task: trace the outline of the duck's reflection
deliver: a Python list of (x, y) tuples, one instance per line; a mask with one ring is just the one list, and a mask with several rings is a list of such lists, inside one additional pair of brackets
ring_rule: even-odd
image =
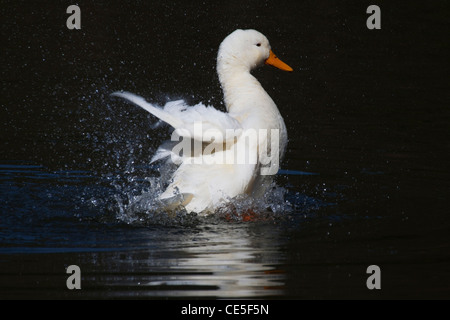
[(187, 270), (192, 272), (164, 280), (166, 285), (182, 285), (214, 287), (214, 292), (190, 292), (194, 295), (215, 295), (229, 297), (244, 297), (269, 296), (282, 294), (284, 282), (284, 273), (278, 268), (282, 259), (276, 245), (269, 236), (262, 244), (259, 237), (257, 241), (252, 241), (252, 237), (244, 225), (234, 230), (231, 226), (223, 227), (209, 228), (196, 235), (195, 239), (186, 239), (184, 250), (187, 255), (182, 258), (176, 260), (172, 268), (179, 270)]
[[(215, 225), (208, 225), (183, 234), (164, 234), (160, 232), (153, 232), (148, 239), (148, 248), (143, 250), (132, 250), (112, 253), (108, 259), (97, 257), (96, 264), (109, 263), (109, 276), (95, 277), (95, 287), (101, 286), (99, 281), (110, 288), (108, 296), (155, 297), (209, 297), (232, 298), (271, 297), (281, 295), (284, 291), (285, 275), (282, 269), (284, 257), (280, 250), (279, 236), (270, 230), (269, 226), (255, 226), (251, 224), (222, 223)], [(268, 233), (265, 237), (261, 233)]]

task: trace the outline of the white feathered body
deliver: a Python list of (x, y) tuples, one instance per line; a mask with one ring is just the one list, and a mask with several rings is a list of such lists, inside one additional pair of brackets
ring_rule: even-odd
[[(237, 30), (224, 40), (219, 50), (217, 65), (217, 70), (224, 94), (225, 105), (228, 112), (221, 112), (212, 107), (199, 104), (192, 107), (186, 105), (182, 100), (170, 102), (163, 108), (153, 106), (142, 98), (127, 92), (117, 92), (113, 94), (131, 101), (169, 124), (175, 129), (173, 133), (182, 139), (189, 139), (192, 143), (213, 148), (215, 152), (185, 153), (181, 155), (173, 150), (175, 142), (162, 145), (151, 161), (156, 161), (169, 156), (178, 166), (167, 189), (159, 197), (168, 207), (182, 205), (187, 211), (207, 214), (236, 196), (245, 193), (251, 193), (260, 182), (260, 170), (263, 165), (269, 163), (279, 165), (277, 160), (282, 158), (287, 142), (287, 131), (282, 117), (276, 105), (257, 80), (250, 74), (250, 70), (267, 58), (263, 55), (252, 58), (253, 63), (247, 64), (245, 59), (233, 52), (242, 30)], [(277, 150), (268, 150), (271, 144), (271, 130), (277, 130), (279, 138)], [(255, 161), (236, 161), (239, 152), (257, 155)], [(258, 139), (249, 139), (246, 133), (252, 130), (258, 132), (265, 129), (268, 135), (258, 135)], [(266, 38), (262, 36), (262, 41), (267, 41), (265, 45), (270, 47)], [(211, 134), (215, 140), (210, 140)]]

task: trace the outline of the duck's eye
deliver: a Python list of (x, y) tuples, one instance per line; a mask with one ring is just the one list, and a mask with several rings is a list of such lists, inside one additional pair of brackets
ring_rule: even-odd
[(256, 46), (260, 47), (261, 45), (261, 43), (257, 43)]

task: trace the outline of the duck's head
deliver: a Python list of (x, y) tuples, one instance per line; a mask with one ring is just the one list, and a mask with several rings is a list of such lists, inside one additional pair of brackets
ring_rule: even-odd
[(240, 69), (242, 68), (249, 71), (261, 65), (265, 64), (272, 65), (284, 71), (293, 71), (292, 68), (277, 58), (272, 51), (268, 40), (264, 35), (257, 31), (252, 29), (244, 30), (238, 29), (233, 32), (224, 39), (219, 48), (218, 55), (218, 68), (222, 67)]

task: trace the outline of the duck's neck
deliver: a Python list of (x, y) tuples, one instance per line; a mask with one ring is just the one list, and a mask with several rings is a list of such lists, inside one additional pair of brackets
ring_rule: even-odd
[(275, 103), (263, 88), (257, 79), (251, 75), (248, 67), (224, 63), (224, 60), (218, 59), (217, 70), (219, 78), (224, 94), (224, 99), (227, 110), (232, 116), (240, 122), (243, 128), (262, 129), (278, 129), (280, 141), (279, 150), (280, 159), (283, 156), (287, 141), (287, 131), (283, 120)]
[(247, 66), (233, 65), (227, 63), (223, 61), (218, 61), (217, 70), (222, 89), (223, 89), (225, 104), (228, 112), (233, 113), (244, 113), (252, 111), (252, 108), (264, 106), (272, 106), (276, 107), (273, 101), (263, 88), (259, 82), (254, 76), (250, 74), (250, 70)]

